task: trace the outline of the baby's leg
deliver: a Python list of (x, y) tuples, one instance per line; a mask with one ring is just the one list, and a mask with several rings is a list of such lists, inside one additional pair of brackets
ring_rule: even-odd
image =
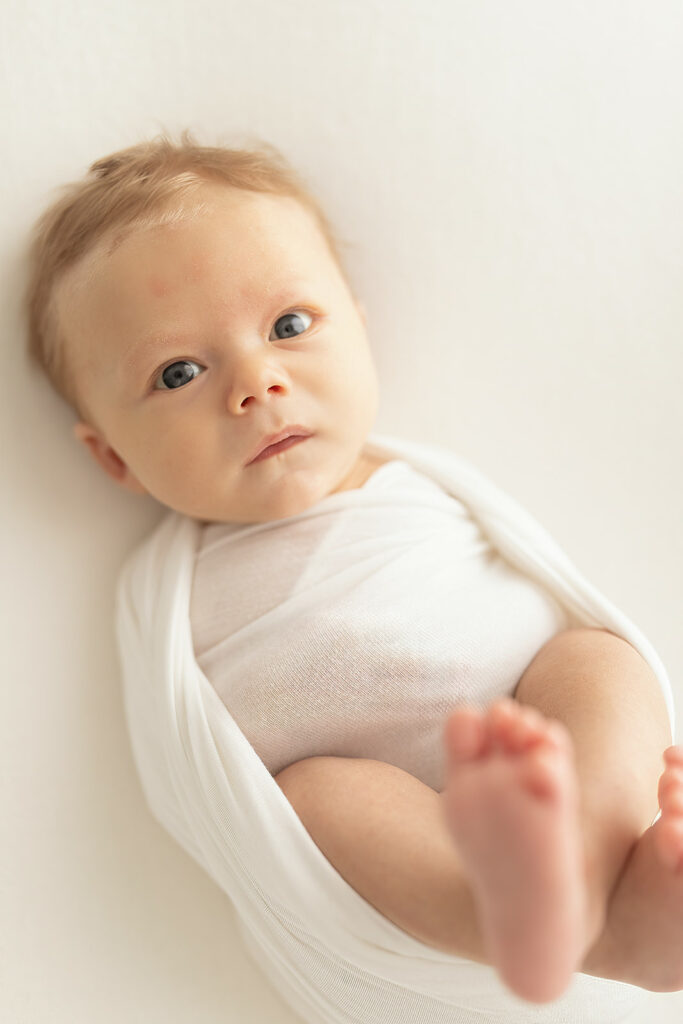
[(683, 792), (675, 770), (668, 768), (660, 786), (668, 791), (661, 822), (648, 829), (657, 809), (657, 784), (669, 739), (668, 718), (662, 692), (650, 668), (630, 645), (605, 631), (584, 629), (561, 633), (545, 646), (526, 671), (516, 690), (517, 701), (505, 700), (493, 705), (485, 717), (473, 709), (458, 710), (447, 721), (446, 737), (452, 766), (445, 795), (450, 827), (475, 894), (487, 948), (507, 984), (525, 998), (543, 1002), (561, 994), (589, 945), (600, 935), (602, 959), (598, 974), (664, 991), (683, 987), (683, 957), (677, 952), (683, 939), (683, 879), (668, 867), (683, 856), (676, 797)]
[[(607, 895), (607, 924), (600, 938), (600, 975), (655, 991), (683, 990), (683, 746), (671, 746), (669, 721), (663, 694), (652, 670), (626, 641), (600, 630), (583, 629), (562, 633), (542, 649), (524, 674), (515, 694), (518, 701), (533, 705), (545, 715), (562, 721), (572, 735), (581, 795), (581, 820), (591, 900), (599, 907), (601, 890)], [(563, 679), (563, 686), (545, 686), (545, 677)], [(660, 804), (662, 818), (652, 824)]]
[(533, 706), (547, 718), (559, 720), (571, 734), (580, 792), (582, 829), (592, 901), (600, 905), (603, 915), (628, 853), (658, 812), (657, 786), (664, 767), (663, 752), (671, 744), (669, 719), (661, 687), (646, 661), (625, 641), (606, 631), (587, 628), (568, 630), (557, 635), (542, 648), (522, 676), (514, 695), (520, 704)]
[[(398, 767), (371, 759), (319, 756), (292, 763), (274, 777), (314, 841), (344, 879), (368, 902), (399, 927), (431, 947), (487, 965), (494, 965), (483, 939), (475, 899), (446, 822), (441, 795)], [(601, 940), (597, 941), (577, 969), (598, 977), (604, 976)], [(608, 975), (619, 981), (618, 972)]]
[[(483, 941), (475, 899), (444, 818), (442, 796), (398, 768), (368, 759), (315, 757), (291, 764), (276, 779), (319, 848), (360, 895), (405, 931), (436, 948), (483, 963), (493, 962)], [(582, 805), (582, 824), (590, 899), (601, 916), (630, 849), (657, 812), (656, 793), (663, 749), (669, 744), (668, 720), (658, 684), (634, 667), (641, 656), (616, 636), (613, 641), (624, 646), (624, 674), (620, 686), (602, 687), (600, 672), (585, 675), (586, 643), (592, 642), (591, 631), (581, 631), (582, 641), (557, 638), (558, 652), (564, 671), (574, 658), (577, 670), (571, 684), (554, 689), (550, 644), (543, 649), (522, 677), (516, 696), (565, 723), (575, 740)], [(602, 936), (587, 949), (576, 969), (598, 976), (620, 978), (618, 962), (605, 963)]]
[(490, 963), (480, 932), (474, 900), (447, 826), (441, 795), (410, 774), (392, 765), (373, 759), (318, 756), (292, 763), (274, 777), (312, 838), (345, 880), (368, 902), (405, 931), (434, 948), (486, 964)]

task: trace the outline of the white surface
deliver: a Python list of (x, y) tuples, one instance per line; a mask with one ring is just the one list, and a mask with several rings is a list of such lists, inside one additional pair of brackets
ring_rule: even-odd
[[(203, 143), (241, 144), (253, 134), (273, 142), (304, 172), (348, 244), (350, 271), (367, 309), (383, 394), (376, 430), (449, 444), (526, 505), (600, 588), (646, 632), (670, 672), (679, 712), (683, 706), (683, 546), (681, 292), (680, 284), (683, 158), (683, 11), (675, 0), (548, 5), (541, 0), (419, 3), (415, 0), (236, 3), (232, 0), (22, 4), (4, 3), (0, 74), (4, 126), (2, 332), (6, 370), (15, 371), (3, 390), (3, 649), (0, 1019), (19, 1024), (72, 1022), (296, 1021), (241, 948), (228, 901), (149, 816), (134, 771), (124, 724), (112, 621), (113, 585), (121, 560), (162, 514), (157, 503), (118, 490), (71, 437), (72, 413), (25, 365), (19, 307), (26, 231), (58, 185), (81, 176), (94, 159), (159, 131), (191, 128)], [(653, 995), (638, 1020), (680, 1021), (683, 994)]]

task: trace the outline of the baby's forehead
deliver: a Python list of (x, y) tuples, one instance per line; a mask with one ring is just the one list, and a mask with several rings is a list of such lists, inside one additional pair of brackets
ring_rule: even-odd
[(295, 269), (300, 263), (301, 276), (313, 260), (317, 263), (322, 249), (327, 250), (323, 234), (311, 213), (294, 197), (270, 193), (257, 193), (221, 185), (203, 184), (200, 189), (185, 197), (176, 198), (134, 220), (114, 225), (104, 231), (76, 261), (65, 269), (55, 285), (53, 299), (56, 309), (88, 299), (107, 275), (107, 264), (113, 269), (112, 259), (122, 268), (134, 268), (138, 240), (144, 245), (146, 239), (163, 242), (165, 233), (175, 227), (182, 231), (188, 224), (206, 224), (211, 232), (217, 228), (216, 214), (227, 215), (228, 226), (232, 217), (239, 228), (237, 240), (241, 261), (245, 246), (260, 253), (262, 269), (278, 267), (278, 279), (284, 252), (293, 278), (297, 276)]
[(210, 211), (211, 207), (205, 199), (198, 199), (192, 202), (178, 200), (171, 206), (164, 206), (132, 220), (114, 225), (104, 230), (89, 246), (84, 252), (63, 271), (55, 285), (55, 293), (59, 293), (60, 297), (68, 295), (73, 298), (82, 293), (92, 284), (95, 275), (118, 251), (126, 241), (139, 237), (159, 235), (167, 225), (179, 225), (193, 222), (201, 215)]
[(307, 227), (304, 238), (312, 231), (317, 237), (321, 234), (319, 225), (306, 207), (294, 197), (271, 193), (261, 193), (221, 184), (205, 182), (191, 195), (175, 199), (130, 221), (115, 225), (102, 233), (81, 260), (84, 269), (114, 255), (127, 240), (137, 237), (162, 237), (168, 227), (189, 225), (210, 219), (213, 224), (217, 216), (223, 215), (241, 222), (244, 215), (248, 216), (250, 237), (258, 237), (260, 228), (266, 236), (271, 224), (282, 219), (283, 215), (289, 219), (293, 216)]

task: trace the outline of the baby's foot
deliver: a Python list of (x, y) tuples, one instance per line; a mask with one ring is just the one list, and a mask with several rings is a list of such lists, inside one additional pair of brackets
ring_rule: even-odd
[(492, 962), (508, 986), (520, 997), (537, 1003), (556, 999), (568, 986), (581, 961), (587, 942), (587, 896), (579, 815), (579, 794), (571, 736), (563, 725), (510, 698), (495, 703), (485, 714), (466, 708), (450, 714), (444, 733), (449, 774), (443, 797), (449, 828), (463, 861), (478, 907), (483, 937)]
[(652, 991), (669, 992), (683, 990), (683, 745), (669, 747), (664, 753), (665, 769), (660, 779), (658, 790), (661, 817), (643, 833), (634, 846), (611, 898), (604, 935), (608, 959), (606, 975)]

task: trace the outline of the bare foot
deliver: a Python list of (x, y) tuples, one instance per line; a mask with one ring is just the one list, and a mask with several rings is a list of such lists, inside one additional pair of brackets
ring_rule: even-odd
[(489, 956), (507, 985), (520, 997), (538, 1003), (554, 1000), (566, 989), (579, 967), (588, 942), (588, 906), (579, 813), (579, 794), (571, 736), (561, 723), (546, 718), (539, 712), (510, 698), (494, 703), (484, 714), (472, 709), (460, 709), (449, 716), (443, 733), (448, 754), (449, 777), (443, 796), (448, 825), (466, 869), (478, 907), (482, 932)]
[(630, 983), (651, 991), (668, 992), (683, 990), (683, 746), (677, 745), (664, 750), (665, 770), (660, 778), (658, 793), (661, 816), (635, 843), (611, 897), (604, 935), (604, 947), (608, 955), (606, 976)]

